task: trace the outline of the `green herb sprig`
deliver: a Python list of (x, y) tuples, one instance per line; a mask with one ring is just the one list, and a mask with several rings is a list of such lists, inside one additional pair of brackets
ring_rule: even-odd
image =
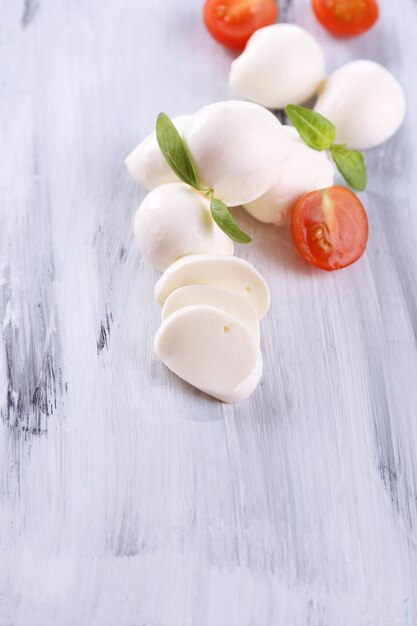
[(221, 200), (214, 197), (214, 190), (204, 186), (200, 183), (195, 165), (186, 145), (182, 139), (171, 119), (164, 113), (159, 113), (156, 124), (156, 135), (159, 147), (168, 164), (181, 181), (189, 185), (201, 193), (210, 200), (210, 211), (214, 221), (222, 231), (228, 235), (233, 241), (240, 243), (248, 243), (252, 241), (251, 237), (239, 228), (229, 211), (228, 207)]
[(306, 108), (290, 104), (286, 106), (286, 112), (288, 117), (298, 132), (301, 138), (309, 147), (318, 151), (329, 150), (331, 157), (339, 171), (349, 185), (354, 189), (358, 191), (365, 190), (367, 183), (367, 173), (363, 155), (358, 151), (347, 148), (345, 144), (334, 144), (336, 129), (335, 125), (325, 117), (318, 113)]

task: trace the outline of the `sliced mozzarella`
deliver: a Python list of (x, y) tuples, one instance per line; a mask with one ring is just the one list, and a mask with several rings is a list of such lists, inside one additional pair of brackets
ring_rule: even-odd
[(239, 96), (273, 109), (277, 108), (282, 109), (288, 104), (301, 104), (316, 94), (320, 83), (325, 78), (325, 61), (323, 53), (319, 45), (312, 35), (305, 30), (293, 24), (280, 23), (265, 27), (258, 30), (252, 35), (243, 53), (232, 63), (229, 81), (232, 88)]
[(315, 110), (331, 120), (336, 126), (336, 142), (347, 143), (350, 148), (365, 149), (374, 147), (388, 140), (400, 126), (404, 118), (406, 107), (405, 97), (402, 87), (389, 71), (377, 63), (367, 60), (356, 60), (345, 65), (334, 72), (326, 79), (320, 95), (315, 106)]
[(164, 320), (176, 311), (185, 306), (197, 304), (212, 306), (218, 308), (235, 317), (248, 326), (254, 334), (258, 344), (260, 340), (259, 321), (257, 313), (253, 305), (246, 297), (232, 291), (220, 287), (205, 285), (188, 285), (175, 290), (166, 299), (162, 309), (162, 320)]
[(325, 151), (319, 152), (308, 147), (301, 139), (295, 129), (289, 126), (283, 126), (292, 144), (288, 158), (281, 166), (278, 179), (270, 189), (264, 195), (250, 203), (245, 204), (244, 208), (257, 219), (263, 222), (281, 224), (289, 221), (291, 210), (298, 198), (308, 192), (334, 185), (334, 168)]
[[(140, 185), (145, 189), (150, 190), (160, 185), (171, 182), (178, 182), (179, 179), (169, 166), (160, 150), (156, 137), (156, 132), (154, 131), (143, 140), (139, 144), (126, 158), (125, 163), (131, 175), (136, 181)], [(173, 119), (173, 123), (180, 134), (182, 134), (185, 127), (192, 117), (191, 115), (183, 115)]]
[(269, 111), (253, 103), (237, 101), (227, 101), (208, 105), (195, 114), (185, 130), (183, 136), (197, 168), (201, 182), (214, 190), (215, 196), (230, 206), (234, 206), (249, 202), (267, 191), (277, 178), (282, 160), (286, 157), (288, 140), (279, 121)]
[(142, 254), (158, 269), (163, 271), (176, 260), (183, 256), (198, 253), (203, 253), (223, 255), (232, 255), (234, 247), (230, 239), (215, 223), (211, 215), (208, 200), (190, 187), (182, 183), (169, 183), (156, 188), (148, 194), (137, 210), (134, 221), (135, 236)]
[(263, 317), (269, 308), (270, 298), (269, 289), (264, 279), (250, 263), (238, 257), (198, 254), (184, 257), (171, 264), (157, 282), (155, 288), (155, 296), (161, 307), (170, 294), (178, 288), (189, 285), (210, 285), (222, 287), (240, 294), (248, 299), (254, 306), (259, 318)]
[(253, 333), (237, 318), (217, 308), (205, 305), (193, 305), (179, 309), (164, 321), (157, 332), (154, 341), (154, 349), (156, 354), (168, 368), (185, 381), (205, 392), (219, 399), (238, 396), (236, 390), (254, 371), (258, 362), (259, 349)]
[(220, 395), (218, 395), (218, 399), (225, 403), (235, 403), (243, 401), (251, 395), (258, 385), (263, 373), (263, 361), (261, 352), (259, 349), (258, 354), (257, 362), (254, 369), (248, 377), (231, 392)]

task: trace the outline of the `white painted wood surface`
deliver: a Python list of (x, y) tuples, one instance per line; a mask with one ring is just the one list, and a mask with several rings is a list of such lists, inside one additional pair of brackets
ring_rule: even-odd
[(381, 61), (397, 75), (407, 91), (409, 106), (406, 124), (392, 141), (367, 155), (370, 183), (364, 198), (370, 221), (370, 240), (364, 259), (347, 270), (330, 274), (309, 269), (295, 254), (287, 231), (263, 226), (242, 214), (243, 225), (255, 235), (255, 244), (238, 250), (264, 273), (272, 290), (272, 308), (261, 330), (266, 369), (262, 385), (247, 403), (227, 407), (202, 395), (180, 381), (152, 358), (152, 339), (160, 314), (151, 294), (157, 273), (142, 261), (132, 238), (132, 217), (142, 193), (129, 178), (122, 161), (132, 146), (152, 127), (158, 110), (174, 115), (193, 111), (208, 102), (231, 97), (226, 81), (231, 55), (213, 42), (203, 30), (198, 0), (25, 0), (2, 0), (0, 15), (0, 298), (2, 333), (0, 371), (0, 626), (342, 626), (417, 624), (417, 305), (416, 116), (417, 2), (383, 0), (381, 21), (372, 32), (356, 40), (338, 41), (328, 36), (313, 18), (307, 0), (281, 1), (281, 18), (309, 27), (324, 46), (330, 69), (357, 57)]

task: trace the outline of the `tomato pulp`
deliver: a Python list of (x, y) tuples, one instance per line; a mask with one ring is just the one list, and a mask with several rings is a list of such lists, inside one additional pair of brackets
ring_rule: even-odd
[(259, 28), (273, 24), (276, 20), (277, 16), (277, 5), (275, 0), (206, 0), (203, 10), (203, 16), (206, 27), (212, 36), (223, 45), (233, 49), (242, 50), (250, 37)]
[(376, 0), (312, 0), (312, 6), (316, 16), (323, 26), (336, 36), (349, 36), (358, 35), (370, 29), (377, 20), (379, 13), (378, 4)]
[(360, 258), (365, 250), (368, 237), (368, 221), (364, 207), (356, 195), (347, 188), (340, 186), (333, 186), (328, 188), (307, 193), (298, 200), (293, 209), (291, 220), (291, 233), (297, 249), (306, 261), (324, 270), (331, 271), (346, 267)]

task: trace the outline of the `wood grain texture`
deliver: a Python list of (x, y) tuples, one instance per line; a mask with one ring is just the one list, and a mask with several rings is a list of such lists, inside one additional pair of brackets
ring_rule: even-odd
[(416, 130), (417, 93), (415, 85), (417, 2), (381, 2), (382, 16), (375, 30), (355, 40), (339, 41), (328, 36), (313, 18), (307, 0), (281, 2), (281, 17), (309, 28), (323, 44), (330, 70), (356, 57), (381, 61), (398, 76), (408, 95), (408, 115), (403, 129), (387, 144), (367, 154), (370, 183), (364, 198), (370, 221), (370, 240), (366, 255), (356, 266), (330, 275), (309, 269), (295, 254), (287, 231), (261, 225), (242, 213), (242, 226), (255, 235), (255, 244), (237, 251), (256, 265), (271, 285), (272, 307), (261, 331), (266, 373), (256, 394), (239, 406), (225, 406), (196, 392), (154, 360), (151, 343), (160, 315), (151, 293), (158, 273), (140, 258), (132, 237), (132, 215), (143, 194), (127, 176), (123, 157), (152, 126), (159, 110), (175, 115), (194, 111), (206, 103), (231, 97), (226, 81), (232, 56), (204, 34), (197, 0), (107, 1), (2, 0), (0, 7), (0, 298), (2, 334), (0, 364), (0, 626), (393, 626), (417, 624), (417, 293)]

